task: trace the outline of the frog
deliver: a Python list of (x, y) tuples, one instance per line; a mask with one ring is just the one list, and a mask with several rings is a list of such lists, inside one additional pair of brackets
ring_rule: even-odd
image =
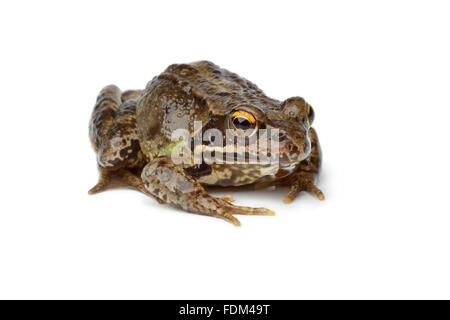
[[(257, 190), (273, 187), (287, 187), (288, 191), (284, 199), (284, 203), (290, 203), (304, 190), (324, 201), (324, 194), (316, 185), (322, 162), (322, 153), (317, 134), (312, 126), (315, 116), (312, 106), (299, 96), (291, 97), (282, 101), (271, 98), (252, 82), (209, 61), (199, 61), (191, 63), (172, 64), (146, 84), (145, 89), (121, 91), (116, 85), (108, 85), (101, 90), (97, 98), (89, 124), (89, 136), (97, 157), (99, 180), (88, 194), (94, 194), (109, 188), (118, 180), (125, 185), (136, 189), (154, 198), (161, 204), (170, 204), (187, 212), (221, 218), (237, 226), (242, 225), (235, 215), (275, 215), (274, 211), (261, 207), (236, 206), (232, 196), (216, 197), (207, 192), (210, 187), (230, 187), (249, 186)], [(266, 155), (278, 161), (269, 162), (241, 161), (262, 152), (243, 142), (253, 138), (262, 146), (261, 132), (277, 132), (277, 146), (266, 146)], [(212, 130), (217, 136), (217, 141), (223, 138), (222, 143), (212, 144), (212, 140), (201, 136)], [(211, 161), (196, 157), (198, 153), (218, 156)], [(185, 134), (174, 140), (174, 134), (180, 130)], [(182, 160), (174, 158), (174, 154), (183, 155)]]

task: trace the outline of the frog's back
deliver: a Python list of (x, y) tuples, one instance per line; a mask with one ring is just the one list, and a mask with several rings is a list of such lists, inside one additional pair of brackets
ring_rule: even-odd
[(174, 64), (168, 67), (158, 78), (170, 80), (184, 88), (189, 88), (193, 94), (204, 100), (208, 108), (215, 113), (226, 113), (237, 105), (253, 105), (257, 106), (263, 103), (266, 108), (273, 108), (275, 109), (279, 107), (279, 101), (270, 98), (265, 95), (263, 91), (250, 81), (234, 73), (220, 67), (209, 61), (200, 61), (189, 64)]

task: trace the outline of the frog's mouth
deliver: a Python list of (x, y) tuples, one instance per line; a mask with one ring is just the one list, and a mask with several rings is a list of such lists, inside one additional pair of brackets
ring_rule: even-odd
[(311, 145), (309, 140), (305, 141), (304, 145), (299, 146), (291, 141), (289, 138), (283, 138), (279, 143), (277, 148), (272, 146), (264, 150), (254, 150), (247, 147), (237, 150), (235, 148), (233, 153), (224, 152), (224, 158), (226, 156), (237, 164), (250, 164), (283, 168), (291, 168), (309, 156)]
[[(248, 139), (241, 140), (244, 142), (239, 144), (234, 138), (221, 145), (214, 145), (204, 144), (198, 145), (192, 144), (192, 150), (200, 160), (201, 157), (207, 164), (215, 163), (222, 164), (253, 165), (265, 167), (269, 167), (288, 168), (294, 166), (309, 156), (311, 145), (309, 139), (291, 139), (287, 134), (277, 130), (277, 139), (272, 140), (266, 136), (259, 140), (255, 140), (251, 144)], [(294, 143), (293, 140), (301, 141), (301, 143)]]

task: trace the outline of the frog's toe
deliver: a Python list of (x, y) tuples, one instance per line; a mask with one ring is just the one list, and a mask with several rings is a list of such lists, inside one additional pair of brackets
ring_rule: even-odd
[(228, 202), (234, 202), (234, 199), (232, 195), (225, 195), (227, 196), (223, 196), (222, 199)]
[(319, 200), (325, 200), (325, 197), (323, 192), (313, 184), (311, 182), (308, 189), (306, 190), (315, 194)]
[(110, 177), (109, 173), (105, 170), (101, 170), (99, 180), (97, 184), (88, 191), (88, 194), (92, 195), (99, 192), (104, 191), (107, 187), (110, 181)]
[(230, 203), (227, 199), (221, 198), (216, 198), (207, 194), (205, 194), (200, 197), (200, 202), (194, 202), (193, 209), (189, 210), (191, 212), (214, 216), (225, 220), (232, 223), (236, 226), (240, 226), (241, 225), (240, 221), (233, 215), (274, 215), (275, 213), (271, 210), (264, 208), (254, 208), (242, 206), (237, 206)]
[(287, 195), (284, 198), (284, 203), (291, 203), (298, 195), (301, 191), (305, 191), (313, 193), (317, 196), (318, 199), (322, 200), (326, 199), (322, 191), (318, 188), (312, 182), (308, 182), (306, 183), (297, 183), (291, 186), (289, 191)]
[(263, 208), (257, 208), (242, 206), (237, 206), (230, 203), (222, 198), (219, 198), (216, 204), (217, 204), (218, 210), (221, 214), (230, 215), (262, 215), (271, 216), (275, 215), (275, 212), (269, 209)]
[(104, 190), (105, 188), (105, 186), (99, 182), (95, 186), (88, 190), (88, 194), (91, 195), (92, 195)]
[(257, 208), (241, 206), (236, 206), (232, 205), (234, 206), (228, 208), (228, 211), (232, 213), (232, 214), (243, 215), (259, 215), (274, 216), (275, 214), (276, 213), (272, 210), (265, 208)]
[(241, 226), (241, 222), (235, 217), (231, 214), (227, 213), (223, 213), (217, 217), (220, 218), (221, 218), (227, 221), (232, 223), (235, 226)]

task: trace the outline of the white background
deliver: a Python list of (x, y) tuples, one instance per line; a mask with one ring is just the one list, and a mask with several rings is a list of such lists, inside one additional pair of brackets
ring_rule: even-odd
[[(0, 234), (0, 298), (309, 298), (450, 298), (449, 122), (450, 110), (450, 8), (447, 1), (312, 1), (308, 2), (180, 1), (4, 1), (0, 6), (1, 169)], [(324, 203), (305, 193), (289, 206), (281, 202), (286, 190), (233, 192), (238, 204), (269, 207), (277, 212), (276, 217), (239, 217), (243, 226), (239, 228), (218, 219), (188, 214), (157, 202), (134, 190), (115, 190), (88, 197), (87, 190), (97, 182), (96, 159), (88, 138), (88, 122), (97, 95), (102, 86), (113, 83), (124, 89), (139, 88), (172, 63), (208, 59), (251, 80), (277, 100), (301, 94), (316, 110), (315, 124), (324, 150), (324, 170), (318, 185), (327, 194)]]

